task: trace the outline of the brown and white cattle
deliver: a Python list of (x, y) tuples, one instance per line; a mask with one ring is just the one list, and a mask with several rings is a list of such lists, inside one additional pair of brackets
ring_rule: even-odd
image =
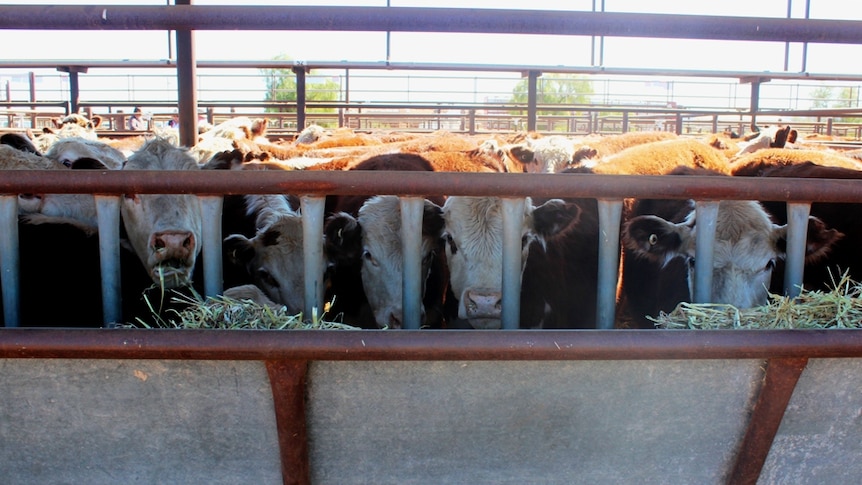
[[(620, 321), (624, 324), (644, 328), (652, 327), (647, 316), (655, 317), (662, 311), (671, 312), (680, 301), (691, 301), (696, 247), (697, 223), (694, 200), (636, 200), (624, 225), (621, 236), (623, 248)], [(726, 200), (719, 203), (716, 221), (710, 302), (734, 305), (739, 308), (748, 308), (766, 304), (773, 271), (779, 261), (785, 257), (784, 251), (787, 227), (775, 223), (761, 204), (755, 201)], [(808, 245), (809, 254), (813, 256), (833, 243), (836, 234), (824, 228), (818, 219), (809, 219), (809, 231), (822, 231), (818, 246)], [(671, 173), (675, 175), (708, 175), (706, 170), (681, 169)]]
[[(121, 216), (131, 246), (154, 283), (166, 289), (189, 286), (197, 258), (201, 250), (201, 207), (197, 196), (184, 194), (139, 194), (129, 193), (124, 195), (121, 206)], [(167, 140), (155, 138), (146, 143), (128, 159), (122, 170), (199, 170), (198, 165), (187, 149), (178, 147)]]
[[(244, 195), (246, 215), (255, 219), (256, 234), (250, 238), (243, 234), (229, 234), (224, 241), (224, 251), (230, 262), (245, 268), (250, 278), (251, 282), (263, 290), (268, 297), (275, 302), (287, 306), (290, 311), (299, 312), (304, 308), (305, 296), (302, 215), (291, 204), (287, 197), (282, 195)], [(324, 281), (322, 273), (319, 280)]]
[(43, 153), (47, 152), (54, 143), (59, 140), (72, 137), (96, 140), (98, 136), (96, 129), (101, 125), (102, 119), (99, 115), (93, 115), (90, 119), (81, 114), (71, 114), (62, 118), (52, 118), (53, 128), (43, 128), (42, 132), (32, 137), (39, 151)]
[[(326, 238), (327, 254), (337, 271), (345, 272), (358, 266), (361, 277), (361, 288), (366, 296), (377, 327), (382, 328), (402, 328), (403, 319), (403, 288), (402, 284), (403, 250), (401, 242), (401, 211), (399, 198), (395, 196), (375, 196), (365, 201), (359, 210), (356, 218), (346, 212), (340, 212), (327, 219), (325, 234)], [(427, 278), (441, 249), (440, 243), (443, 221), (440, 207), (427, 200), (424, 204), (421, 245), (422, 265), (422, 296), (426, 296)], [(437, 304), (442, 307), (443, 293), (437, 292)], [(422, 311), (423, 324), (426, 319), (426, 309), (423, 304)]]
[[(450, 196), (443, 206), (445, 252), (449, 270), (451, 291), (458, 302), (456, 318), (478, 329), (493, 329), (502, 327), (502, 264), (503, 225), (502, 200), (497, 197), (474, 197)], [(536, 207), (528, 197), (522, 204), (523, 223), (521, 229), (521, 274), (523, 275), (530, 253), (547, 243), (551, 237), (578, 221), (581, 208), (569, 205), (558, 199), (552, 199)], [(538, 302), (524, 302), (524, 296), (531, 293), (522, 280), (520, 325), (525, 328), (540, 328), (545, 326), (547, 307), (554, 313), (553, 303), (543, 299)], [(539, 309), (539, 314), (525, 314), (528, 309)], [(545, 295), (533, 295), (541, 299)], [(594, 309), (594, 300), (589, 303)]]
[[(810, 208), (810, 215), (822, 222), (822, 227), (810, 227), (807, 235), (807, 248), (820, 247), (820, 251), (810, 252), (806, 256), (803, 279), (803, 286), (809, 290), (830, 290), (845, 272), (854, 281), (862, 280), (862, 253), (858, 250), (862, 242), (862, 204), (854, 203), (813, 202)], [(771, 166), (759, 163), (749, 166), (739, 166), (734, 176), (787, 177), (805, 179), (862, 179), (862, 170), (837, 166), (826, 166), (810, 162), (779, 164)], [(787, 220), (787, 204), (783, 201), (760, 201), (778, 223), (784, 224)], [(779, 294), (783, 289), (783, 265), (779, 265), (773, 281), (772, 291)]]

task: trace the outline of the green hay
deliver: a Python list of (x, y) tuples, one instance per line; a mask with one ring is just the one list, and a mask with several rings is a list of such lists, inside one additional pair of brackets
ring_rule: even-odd
[(662, 313), (656, 318), (648, 317), (658, 328), (665, 329), (853, 329), (862, 328), (862, 285), (851, 280), (846, 272), (837, 283), (833, 280), (830, 291), (803, 291), (796, 299), (770, 293), (768, 305), (741, 310), (731, 305), (681, 303), (670, 313)]

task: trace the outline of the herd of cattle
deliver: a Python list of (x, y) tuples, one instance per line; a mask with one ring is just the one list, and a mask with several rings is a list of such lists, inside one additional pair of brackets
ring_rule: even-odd
[[(665, 132), (642, 132), (578, 138), (530, 133), (476, 136), (448, 133), (360, 133), (345, 129), (325, 130), (313, 125), (291, 140), (269, 140), (264, 119), (234, 118), (202, 132), (194, 147), (179, 146), (177, 132), (165, 131), (128, 139), (110, 139), (97, 136), (97, 120), (73, 115), (57, 121), (58, 128), (42, 134), (6, 133), (0, 139), (0, 168), (60, 170), (374, 170), (576, 174), (707, 175), (735, 177), (860, 178), (862, 166), (854, 151), (831, 149), (801, 137), (789, 127), (773, 127), (739, 138), (720, 134), (686, 138)], [(503, 213), (501, 198), (439, 195), (425, 199), (421, 232), (423, 327), (492, 329), (501, 327), (503, 256)], [(94, 196), (70, 194), (19, 194), (19, 217), (21, 326), (102, 326), (97, 226)], [(595, 328), (599, 261), (599, 217), (596, 199), (543, 199), (525, 198), (523, 205), (520, 328)], [(363, 328), (399, 328), (402, 324), (402, 256), (400, 204), (396, 196), (370, 194), (366, 197), (326, 196), (323, 229), (326, 301), (332, 302), (329, 316)], [(691, 299), (696, 235), (695, 200), (625, 200), (621, 222), (616, 326), (628, 328), (653, 328), (649, 318)], [(123, 318), (127, 323), (147, 322), (167, 291), (200, 290), (201, 208), (196, 196), (125, 193), (121, 205)], [(260, 303), (301, 311), (305, 300), (302, 213), (296, 194), (225, 196), (222, 222), (225, 296), (251, 297)], [(787, 228), (786, 204), (781, 201), (727, 201), (718, 204), (711, 301), (745, 308), (765, 304), (769, 292), (780, 293)], [(804, 285), (822, 289), (847, 270), (857, 282), (862, 268), (858, 249), (862, 214), (854, 204), (812, 204), (806, 243)]]

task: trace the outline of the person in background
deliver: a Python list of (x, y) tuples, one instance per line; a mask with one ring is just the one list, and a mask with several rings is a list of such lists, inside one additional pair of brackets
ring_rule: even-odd
[(177, 113), (173, 113), (171, 119), (167, 122), (167, 126), (171, 128), (179, 128), (179, 120), (178, 115)]
[(128, 120), (127, 126), (128, 130), (133, 131), (145, 130), (145, 125), (142, 116), (142, 111), (140, 107), (135, 107), (132, 116)]

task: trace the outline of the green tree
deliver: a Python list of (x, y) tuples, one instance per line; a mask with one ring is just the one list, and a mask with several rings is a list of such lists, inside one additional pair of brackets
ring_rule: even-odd
[[(860, 88), (858, 87), (846, 87), (841, 89), (839, 93), (838, 98), (832, 106), (836, 108), (850, 108), (859, 106)], [(856, 117), (843, 117), (841, 118), (837, 118), (838, 121), (848, 123), (858, 123), (862, 118)]]
[[(537, 78), (537, 105), (554, 105), (589, 104), (591, 95), (595, 94), (591, 82), (581, 76), (556, 73), (549, 73)], [(524, 78), (517, 83), (513, 90), (511, 102), (523, 104), (527, 102), (528, 94), (528, 79)], [(560, 114), (560, 112), (541, 111), (537, 114), (547, 115)]]
[(819, 87), (813, 91), (811, 95), (812, 101), (811, 107), (814, 109), (826, 108), (829, 107), (830, 100), (832, 99), (832, 89), (829, 87)]
[[(267, 88), (265, 101), (297, 101), (296, 74), (290, 69), (261, 69), (262, 74), (265, 78)], [(340, 85), (329, 77), (323, 76), (315, 76), (315, 72), (311, 71), (306, 77), (306, 100), (311, 102), (316, 101), (335, 101), (339, 98)], [(335, 112), (335, 108), (308, 108), (308, 113), (330, 113)], [(295, 108), (267, 108), (266, 112), (295, 112)], [(285, 61), (292, 60), (289, 56), (282, 54), (275, 57), (274, 60)]]

